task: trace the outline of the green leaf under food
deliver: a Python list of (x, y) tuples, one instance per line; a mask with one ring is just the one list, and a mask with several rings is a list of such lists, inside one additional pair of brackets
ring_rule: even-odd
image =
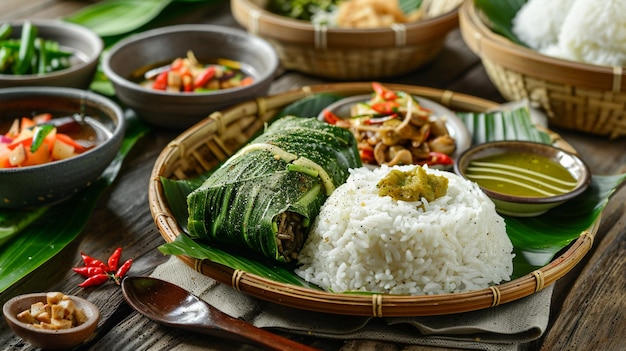
[(504, 36), (510, 40), (519, 44), (524, 45), (511, 30), (512, 26), (512, 21), (518, 11), (528, 0), (500, 0), (496, 1), (490, 0), (473, 0), (477, 9), (479, 9), (487, 18), (489, 27), (496, 33)]
[(306, 282), (296, 275), (286, 266), (275, 264), (268, 262), (262, 262), (260, 258), (256, 260), (248, 258), (232, 252), (227, 252), (219, 248), (203, 244), (198, 243), (190, 238), (186, 235), (180, 235), (172, 242), (161, 245), (159, 249), (162, 253), (172, 255), (185, 255), (193, 258), (202, 259), (207, 259), (211, 261), (231, 268), (240, 270), (283, 283), (288, 284), (319, 289), (319, 288)]
[(149, 131), (148, 127), (136, 117), (128, 119), (128, 125), (121, 148), (117, 156), (99, 179), (90, 186), (62, 203), (30, 212), (4, 210), (0, 211), (0, 219), (6, 228), (12, 228), (12, 236), (0, 249), (0, 294), (12, 285), (23, 278), (57, 254), (80, 234), (88, 220), (100, 197), (106, 189), (115, 179), (125, 157), (136, 142)]
[(504, 216), (507, 227), (507, 233), (513, 244), (516, 255), (514, 262), (515, 271), (513, 277), (518, 277), (546, 265), (554, 258), (556, 254), (575, 240), (586, 230), (592, 226), (608, 203), (610, 198), (618, 188), (624, 185), (626, 180), (626, 174), (607, 176), (593, 175), (591, 184), (587, 191), (574, 200), (565, 203), (537, 217), (527, 218)]
[(193, 179), (187, 180), (173, 180), (161, 177), (161, 182), (163, 186), (165, 196), (168, 200), (170, 209), (171, 209), (180, 226), (187, 232), (188, 219), (187, 196), (196, 189), (200, 187), (206, 179), (210, 173), (207, 173)]
[[(531, 218), (521, 218), (504, 216), (507, 226), (507, 232), (512, 241), (516, 255), (512, 280), (520, 277), (548, 264), (558, 252), (565, 248), (593, 225), (615, 191), (626, 182), (626, 174), (614, 176), (593, 176), (591, 187), (574, 201), (569, 202), (553, 209), (542, 216)], [(527, 108), (520, 108), (510, 111), (484, 113), (462, 112), (457, 114), (469, 129), (473, 137), (473, 143), (512, 139), (549, 143), (553, 142), (548, 134), (534, 126)], [(172, 243), (161, 245), (160, 250), (167, 254), (183, 254), (196, 259), (206, 259), (236, 269), (240, 269), (270, 279), (278, 279), (270, 273), (276, 268), (260, 261), (247, 260), (245, 265), (238, 261), (238, 253), (225, 247), (215, 248), (185, 237)], [(285, 108), (279, 115), (316, 115), (326, 106), (342, 96), (328, 94), (319, 94), (310, 96), (295, 102)], [(179, 203), (186, 203), (184, 199), (176, 199), (175, 196), (186, 196), (193, 186), (193, 180), (186, 181), (164, 180), (163, 185), (170, 208)], [(187, 210), (184, 206), (175, 210), (175, 218), (181, 227), (186, 222)], [(288, 266), (282, 266), (280, 282), (284, 282), (282, 275), (292, 275), (292, 279), (300, 279)]]

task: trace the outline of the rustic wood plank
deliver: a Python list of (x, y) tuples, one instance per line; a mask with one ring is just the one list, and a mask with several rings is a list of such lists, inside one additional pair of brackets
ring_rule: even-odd
[[(155, 128), (153, 132), (141, 139), (128, 156), (119, 177), (100, 199), (97, 209), (79, 238), (48, 263), (3, 293), (0, 300), (25, 292), (58, 290), (88, 298), (101, 308), (102, 318), (95, 336), (83, 349), (104, 350), (258, 350), (256, 348), (163, 327), (137, 314), (125, 304), (117, 286), (110, 284), (90, 289), (81, 289), (76, 286), (82, 279), (70, 269), (81, 264), (80, 250), (97, 257), (107, 257), (117, 245), (124, 247), (123, 258), (134, 257), (133, 275), (149, 274), (156, 266), (168, 259), (156, 249), (163, 241), (152, 220), (147, 201), (147, 188), (151, 169), (159, 153), (179, 132)], [(626, 301), (622, 295), (626, 288), (625, 276), (626, 226), (626, 189), (621, 189), (607, 208), (592, 250), (579, 266), (555, 284), (552, 312), (549, 328), (543, 339), (529, 346), (529, 350), (589, 349), (618, 350), (626, 343), (626, 337), (622, 332), (626, 327)], [(504, 101), (487, 76), (479, 60), (462, 41), (459, 31), (455, 29), (448, 37), (441, 55), (434, 61), (407, 75), (381, 80), (387, 82), (427, 86), (478, 96), (496, 101)], [(582, 133), (556, 129), (558, 133), (578, 151), (596, 174), (613, 174), (626, 171), (626, 138), (615, 140), (590, 136)], [(95, 1), (61, 0), (1, 0), (0, 5), (0, 20), (31, 18), (57, 18), (71, 13)], [(299, 341), (324, 350), (431, 351), (440, 349), (435, 348), (366, 341), (317, 340), (305, 337), (296, 337)], [(230, 15), (228, 0), (199, 8), (193, 12), (156, 25), (181, 23), (208, 23), (241, 28)], [(280, 71), (270, 91), (272, 94), (328, 81), (290, 71)], [(34, 350), (8, 330), (3, 320), (0, 324), (0, 342), (6, 350)]]
[(564, 293), (564, 301), (560, 307), (559, 316), (546, 334), (541, 350), (577, 350), (581, 349), (614, 350), (623, 350), (626, 340), (623, 332), (626, 328), (626, 277), (624, 273), (626, 269), (626, 224), (626, 207), (624, 203), (626, 199), (626, 189), (622, 189), (615, 197), (604, 213), (604, 220), (605, 226), (599, 231), (607, 231), (601, 241), (595, 240), (596, 248), (588, 262), (580, 272), (579, 276), (568, 291)]

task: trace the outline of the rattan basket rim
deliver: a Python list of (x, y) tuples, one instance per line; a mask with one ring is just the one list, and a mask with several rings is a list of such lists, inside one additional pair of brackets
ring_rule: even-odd
[[(558, 257), (544, 267), (517, 279), (486, 289), (463, 293), (435, 295), (431, 296), (336, 294), (275, 282), (250, 273), (232, 269), (206, 260), (198, 260), (185, 256), (178, 256), (188, 265), (202, 273), (249, 295), (283, 305), (300, 309), (333, 314), (382, 317), (443, 315), (484, 309), (511, 302), (539, 291), (553, 283), (572, 269), (585, 255), (593, 245), (593, 239), (600, 222), (600, 217), (585, 231)], [(153, 168), (148, 191), (151, 214), (164, 240), (170, 242), (183, 233), (166, 201), (161, 182), (161, 177), (172, 178), (172, 163), (184, 157), (194, 157), (194, 144), (208, 134), (225, 129), (230, 122), (243, 114), (261, 116), (275, 113), (288, 104), (315, 93), (334, 93), (348, 95), (362, 94), (370, 91), (371, 83), (339, 83), (333, 84), (310, 86), (242, 103), (213, 114), (181, 134), (165, 147), (157, 159)], [(439, 102), (453, 109), (464, 111), (485, 111), (498, 105), (494, 102), (445, 90), (395, 84), (386, 84), (390, 89), (401, 90)], [(554, 134), (557, 145), (567, 149), (572, 147)]]
[(458, 26), (458, 13), (457, 9), (448, 12), (435, 17), (407, 23), (388, 28), (349, 29), (343, 28), (326, 28), (322, 26), (316, 26), (306, 21), (292, 19), (275, 14), (259, 6), (251, 0), (231, 0), (231, 10), (237, 22), (253, 34), (293, 44), (320, 46), (320, 41), (324, 42), (323, 48), (383, 48), (417, 44), (437, 39)]
[(611, 91), (615, 93), (626, 91), (626, 71), (621, 67), (614, 67), (595, 65), (551, 57), (517, 44), (498, 34), (493, 32), (483, 21), (480, 14), (473, 1), (464, 1), (459, 10), (459, 20), (462, 37), (470, 49), (477, 55), (519, 73), (534, 77), (540, 77), (545, 80), (573, 86), (580, 88), (596, 89), (606, 91)]

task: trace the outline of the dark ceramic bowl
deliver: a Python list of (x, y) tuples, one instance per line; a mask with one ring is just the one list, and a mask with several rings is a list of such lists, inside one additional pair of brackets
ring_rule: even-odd
[[(113, 83), (118, 97), (121, 101), (136, 112), (139, 117), (154, 125), (179, 129), (187, 128), (214, 112), (243, 101), (266, 95), (279, 64), (278, 57), (271, 45), (264, 40), (240, 30), (211, 25), (177, 25), (153, 30), (132, 36), (114, 45), (103, 58), (103, 71)], [(185, 57), (188, 50), (192, 50), (199, 61), (218, 58), (223, 58), (238, 61), (247, 66), (255, 82), (247, 86), (208, 92), (185, 93), (158, 91), (146, 88), (131, 80), (133, 73), (150, 66), (168, 63), (179, 57)]]
[[(32, 74), (22, 75), (0, 74), (0, 88), (26, 86), (59, 86), (85, 89), (89, 87), (97, 68), (100, 55), (103, 50), (103, 41), (99, 36), (89, 29), (82, 26), (58, 20), (38, 20), (28, 20), (38, 29), (38, 37), (58, 42), (61, 48), (74, 53), (70, 67), (62, 70), (43, 74)], [(10, 38), (19, 40), (24, 21), (10, 22), (13, 28)]]
[(15, 168), (0, 168), (0, 208), (29, 208), (54, 204), (70, 197), (96, 180), (108, 166), (119, 151), (124, 136), (125, 120), (121, 108), (111, 100), (91, 92), (71, 88), (49, 87), (0, 88), (0, 133), (5, 134), (14, 119), (39, 113), (49, 112), (58, 117), (79, 114), (85, 116), (88, 123), (97, 126), (99, 142), (95, 147), (83, 153), (73, 157), (40, 165)]
[[(472, 162), (486, 157), (510, 153), (538, 155), (553, 161), (564, 168), (574, 179), (573, 183), (568, 191), (557, 195), (529, 196), (519, 196), (506, 194), (481, 186), (482, 190), (489, 196), (494, 203), (498, 212), (507, 215), (522, 217), (530, 217), (540, 215), (553, 208), (583, 193), (589, 186), (591, 182), (591, 173), (588, 167), (582, 159), (576, 155), (551, 145), (522, 141), (497, 141), (475, 145), (466, 151), (455, 161), (454, 171), (465, 178), (472, 180), (472, 176), (468, 176), (468, 168)], [(546, 184), (541, 175), (523, 175), (526, 177), (530, 177)], [(511, 179), (516, 177), (504, 174), (503, 177)], [(513, 171), (518, 175), (523, 172)], [(505, 182), (502, 184), (511, 184)]]
[(56, 330), (37, 329), (30, 325), (22, 322), (17, 319), (17, 314), (25, 310), (30, 309), (31, 304), (39, 302), (46, 302), (46, 293), (33, 293), (31, 294), (19, 295), (7, 301), (3, 307), (3, 312), (5, 320), (14, 333), (33, 346), (43, 349), (57, 350), (66, 349), (70, 349), (84, 342), (92, 335), (96, 328), (100, 317), (99, 308), (92, 303), (82, 298), (75, 296), (69, 296), (76, 306), (84, 311), (87, 317), (87, 322), (72, 328)]

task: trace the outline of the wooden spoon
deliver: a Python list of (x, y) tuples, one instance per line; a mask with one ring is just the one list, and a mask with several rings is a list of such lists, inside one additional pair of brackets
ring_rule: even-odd
[(193, 331), (246, 343), (253, 344), (274, 350), (316, 350), (310, 347), (254, 326), (240, 319), (234, 318), (220, 311), (186, 290), (176, 285), (163, 280), (150, 277), (137, 277), (127, 276), (121, 283), (123, 295), (128, 304), (137, 311), (147, 317), (161, 324)]

